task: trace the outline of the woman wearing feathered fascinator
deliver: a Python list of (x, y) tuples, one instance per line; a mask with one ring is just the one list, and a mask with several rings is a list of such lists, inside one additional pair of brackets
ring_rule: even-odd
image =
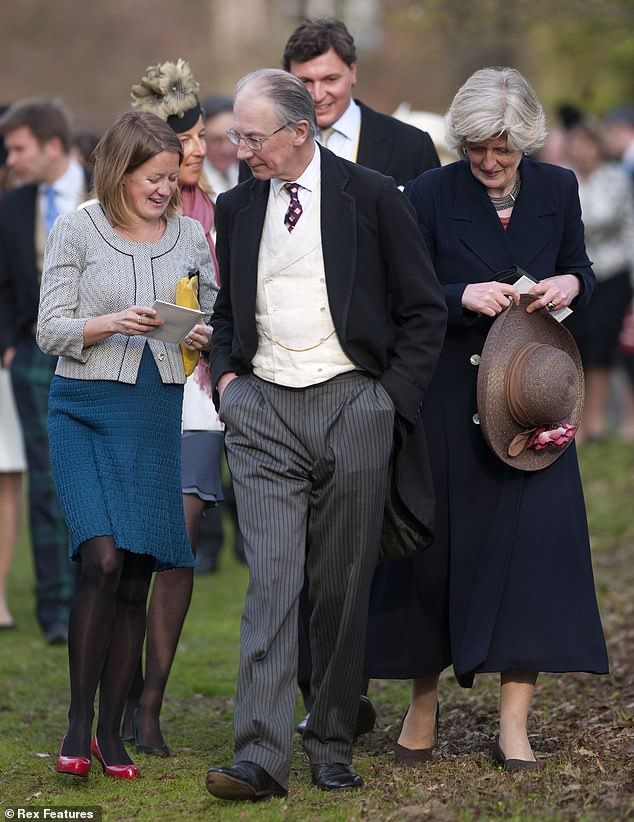
[[(123, 726), (124, 740), (133, 741), (138, 752), (163, 757), (171, 755), (160, 730), (159, 716), (169, 673), (191, 597), (193, 585), (193, 568), (179, 568), (156, 575), (148, 612), (144, 681), (140, 659), (128, 699)], [(185, 59), (149, 66), (141, 82), (131, 88), (132, 109), (155, 113), (172, 128), (181, 142), (184, 154), (178, 178), (183, 214), (202, 223), (215, 265), (215, 252), (212, 237), (214, 218), (211, 189), (203, 173), (203, 162), (206, 150), (204, 116), (198, 97), (199, 87)], [(182, 486), (185, 517), (190, 542), (195, 554), (199, 526), (204, 510), (222, 500), (219, 466), (223, 446), (222, 429), (211, 399), (211, 381), (207, 361), (201, 358), (185, 386), (183, 409), (182, 462)], [(199, 324), (184, 342), (190, 347), (198, 349), (208, 344), (211, 331), (209, 325)]]

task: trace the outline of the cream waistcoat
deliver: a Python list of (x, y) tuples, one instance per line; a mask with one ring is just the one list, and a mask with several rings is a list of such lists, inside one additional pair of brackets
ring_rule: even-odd
[(356, 367), (343, 351), (337, 337), (329, 307), (322, 250), (320, 218), (320, 183), (313, 191), (293, 232), (289, 233), (280, 216), (271, 191), (259, 250), (256, 302), (256, 321), (258, 333), (258, 347), (252, 362), (254, 373), (263, 380), (290, 387), (303, 387), (323, 382)]

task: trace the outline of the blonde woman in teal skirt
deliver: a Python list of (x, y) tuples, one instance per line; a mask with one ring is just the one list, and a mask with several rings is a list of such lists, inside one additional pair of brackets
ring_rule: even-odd
[[(153, 114), (129, 112), (119, 116), (96, 148), (95, 187), (98, 202), (57, 219), (49, 237), (44, 260), (37, 338), (42, 351), (59, 356), (49, 401), (49, 433), (52, 473), (71, 536), (71, 557), (81, 564), (81, 573), (71, 610), (69, 626), (70, 705), (68, 730), (61, 744), (57, 771), (87, 777), (93, 754), (107, 776), (132, 780), (141, 775), (124, 748), (119, 732), (122, 711), (144, 638), (147, 595), (152, 572), (195, 565), (184, 522), (180, 470), (180, 435), (183, 386), (186, 379), (179, 345), (149, 338), (145, 335), (162, 324), (151, 306), (156, 299), (174, 303), (177, 280), (194, 269), (200, 272), (200, 302), (208, 321), (215, 291), (209, 247), (199, 222), (179, 215), (178, 177), (183, 148), (171, 128)], [(189, 337), (190, 348), (209, 348), (210, 328), (200, 324)], [(93, 733), (94, 701), (99, 687), (99, 716)]]

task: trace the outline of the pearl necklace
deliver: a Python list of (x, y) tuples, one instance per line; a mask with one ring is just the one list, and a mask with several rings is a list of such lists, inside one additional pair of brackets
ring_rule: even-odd
[(496, 211), (500, 212), (513, 207), (515, 203), (521, 187), (521, 179), (519, 169), (516, 174), (515, 181), (512, 191), (503, 197), (498, 198), (490, 196), (491, 201)]

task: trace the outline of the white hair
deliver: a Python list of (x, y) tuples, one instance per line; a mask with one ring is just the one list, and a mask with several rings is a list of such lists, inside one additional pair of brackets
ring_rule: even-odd
[(547, 134), (544, 111), (533, 89), (526, 79), (516, 69), (505, 67), (489, 67), (474, 72), (457, 92), (446, 115), (446, 131), (447, 145), (462, 155), (469, 144), (506, 136), (508, 149), (530, 154), (542, 145)]

